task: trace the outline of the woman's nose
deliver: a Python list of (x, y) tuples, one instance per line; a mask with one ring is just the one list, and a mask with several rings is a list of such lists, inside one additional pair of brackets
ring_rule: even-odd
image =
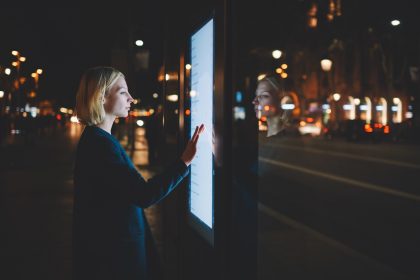
[(128, 102), (130, 103), (134, 101), (134, 100), (130, 94), (129, 95)]

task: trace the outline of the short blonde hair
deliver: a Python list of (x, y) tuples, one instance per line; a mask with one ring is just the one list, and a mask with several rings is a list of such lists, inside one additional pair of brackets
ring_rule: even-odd
[(109, 92), (109, 90), (119, 77), (125, 77), (121, 72), (111, 67), (100, 66), (87, 69), (82, 76), (77, 93), (75, 111), (77, 117), (80, 122), (85, 125), (96, 125), (102, 123), (105, 117), (105, 110), (102, 101)]
[(274, 91), (270, 94), (273, 96), (274, 102), (276, 102), (277, 108), (280, 111), (279, 116), (279, 123), (280, 131), (286, 128), (290, 123), (291, 115), (291, 111), (283, 110), (281, 107), (281, 102), (282, 98), (286, 96), (286, 91), (283, 86), (278, 77), (278, 75), (272, 74), (273, 75), (268, 75), (259, 81), (259, 83), (263, 82), (267, 82), (273, 90)]

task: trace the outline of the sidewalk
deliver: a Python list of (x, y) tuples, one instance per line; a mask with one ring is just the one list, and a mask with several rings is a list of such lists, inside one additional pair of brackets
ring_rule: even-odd
[[(71, 279), (72, 255), (72, 247), (71, 243), (72, 233), (73, 183), (73, 165), (76, 146), (82, 129), (70, 125), (65, 133), (60, 132), (55, 135), (36, 140), (35, 145), (25, 146), (22, 137), (18, 136), (8, 139), (7, 145), (0, 147), (0, 279), (10, 280), (17, 279), (25, 279), (62, 280)], [(134, 162), (146, 179), (152, 176), (155, 172), (147, 167), (147, 145), (134, 151)], [(146, 214), (159, 247), (161, 247), (159, 211), (159, 207), (152, 207), (146, 210)], [(138, 142), (145, 144), (139, 137)]]
[(0, 279), (71, 279), (71, 235), (73, 194), (72, 175), (72, 166), (74, 146), (74, 138), (68, 138), (58, 135), (54, 137), (48, 137), (38, 140), (35, 146), (24, 146), (20, 138), (12, 139), (7, 146), (0, 148), (0, 217), (1, 224), (0, 233)]

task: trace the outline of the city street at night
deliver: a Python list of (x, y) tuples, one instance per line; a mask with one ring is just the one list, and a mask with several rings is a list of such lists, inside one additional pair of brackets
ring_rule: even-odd
[(0, 280), (378, 280), (419, 280), (420, 276), (420, 29), (418, 13), (412, 1), (312, 0), (203, 0), (199, 1), (129, 0), (110, 5), (43, 5), (39, 3), (24, 5), (2, 4), (2, 23), (0, 33)]
[(300, 138), (268, 138), (261, 136), (260, 141), (259, 215), (260, 269), (262, 279), (417, 279), (420, 274), (418, 266), (420, 255), (420, 191), (418, 187), (418, 176), (420, 169), (420, 146), (415, 146), (384, 143), (377, 145), (369, 143), (351, 143), (341, 140), (324, 140), (306, 137)]

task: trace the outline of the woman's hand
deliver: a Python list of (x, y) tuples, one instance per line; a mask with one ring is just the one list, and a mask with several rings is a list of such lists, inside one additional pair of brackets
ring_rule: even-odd
[(197, 126), (193, 135), (190, 140), (189, 140), (185, 149), (181, 157), (181, 160), (188, 166), (190, 165), (192, 161), (195, 156), (197, 150), (196, 147), (200, 135), (204, 130), (204, 124), (201, 124), (200, 127)]

